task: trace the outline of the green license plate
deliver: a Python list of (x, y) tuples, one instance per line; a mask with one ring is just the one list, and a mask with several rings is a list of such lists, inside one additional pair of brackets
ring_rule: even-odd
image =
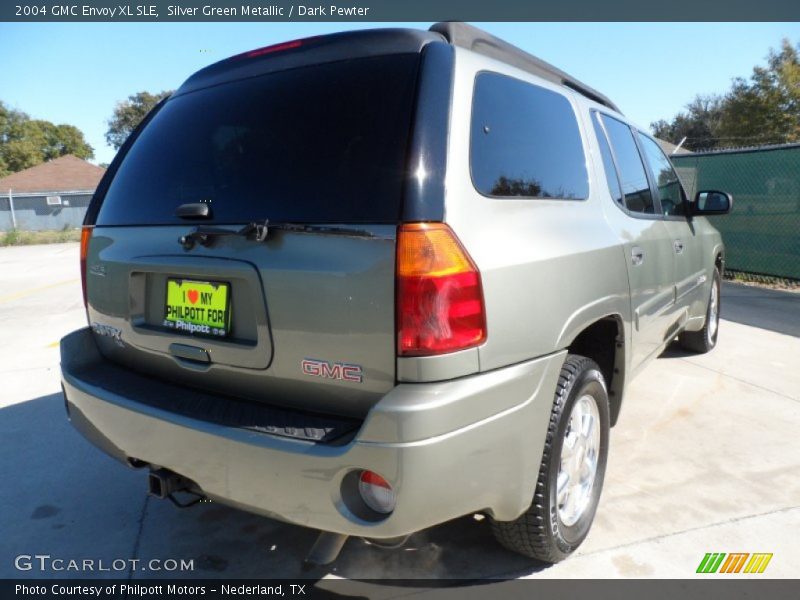
[(226, 336), (229, 330), (230, 316), (230, 296), (228, 283), (208, 282), (169, 278), (167, 282), (167, 292), (164, 323), (165, 326), (185, 333), (218, 336)]

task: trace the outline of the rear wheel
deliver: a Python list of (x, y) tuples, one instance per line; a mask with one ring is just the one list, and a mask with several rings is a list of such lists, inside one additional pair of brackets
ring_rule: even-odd
[(700, 331), (692, 332), (686, 331), (681, 333), (679, 337), (679, 342), (684, 349), (694, 352), (701, 353), (705, 353), (711, 350), (716, 346), (719, 327), (720, 290), (721, 280), (718, 269), (714, 269), (711, 288), (704, 327)]
[(609, 423), (608, 397), (604, 378), (597, 364), (588, 358), (569, 354), (562, 368), (557, 388), (535, 491), (530, 508), (514, 521), (507, 522), (493, 521), (493, 531), (498, 541), (508, 549), (544, 562), (555, 563), (569, 556), (585, 539), (593, 521), (602, 488), (608, 451)]

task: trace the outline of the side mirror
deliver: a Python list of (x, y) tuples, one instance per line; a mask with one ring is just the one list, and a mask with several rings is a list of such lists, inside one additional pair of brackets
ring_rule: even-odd
[(733, 199), (731, 195), (725, 192), (712, 190), (708, 191), (701, 191), (696, 194), (692, 209), (692, 214), (701, 216), (712, 215), (720, 215), (727, 214), (731, 211), (733, 203)]

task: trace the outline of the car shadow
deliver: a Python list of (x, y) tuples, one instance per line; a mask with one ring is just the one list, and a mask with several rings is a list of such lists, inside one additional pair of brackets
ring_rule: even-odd
[[(720, 318), (725, 320), (800, 338), (800, 293), (751, 286), (725, 281), (723, 284), (720, 308)], [(676, 338), (665, 349), (658, 358), (684, 358), (696, 356), (694, 352), (683, 349)]]
[(752, 286), (727, 281), (723, 283), (720, 306), (720, 318), (727, 320), (800, 338), (800, 293)]
[[(146, 471), (130, 469), (108, 457), (82, 438), (67, 422), (61, 392), (0, 408), (0, 473), (8, 484), (0, 488), (0, 530), (4, 531), (4, 547), (0, 554), (0, 577), (42, 577), (218, 578), (319, 579), (329, 576), (395, 586), (430, 587), (477, 584), (483, 579), (498, 581), (530, 574), (548, 567), (505, 550), (494, 540), (488, 520), (466, 516), (413, 535), (401, 549), (384, 549), (357, 538), (350, 538), (334, 564), (303, 571), (303, 562), (318, 532), (206, 501), (186, 510), (146, 495)], [(116, 559), (137, 559), (144, 564), (153, 559), (191, 560), (193, 568), (178, 572), (152, 571), (140, 566), (116, 572), (56, 572), (20, 571), (14, 568), (14, 557), (37, 552), (72, 560), (92, 557), (110, 563)]]
[(685, 358), (697, 356), (697, 353), (684, 349), (676, 338), (676, 339), (669, 343), (663, 351), (658, 357), (659, 359), (664, 358), (668, 359), (675, 358)]

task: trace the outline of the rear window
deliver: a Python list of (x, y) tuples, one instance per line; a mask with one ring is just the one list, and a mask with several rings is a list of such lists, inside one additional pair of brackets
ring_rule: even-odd
[(589, 190), (585, 156), (575, 114), (568, 100), (561, 94), (506, 76), (494, 73), (482, 73), (477, 76), (475, 84), (471, 128), (470, 162), (473, 181), (477, 190), (485, 195), (499, 197), (517, 197), (583, 199), (588, 197)]
[(187, 223), (173, 215), (177, 206), (185, 203), (210, 202), (214, 223), (241, 223), (259, 220), (298, 222), (391, 223), (399, 219), (407, 144), (411, 123), (419, 54), (357, 59), (278, 72), (212, 87), (171, 98), (142, 132), (123, 161), (106, 194), (97, 218), (97, 225), (135, 225)]

